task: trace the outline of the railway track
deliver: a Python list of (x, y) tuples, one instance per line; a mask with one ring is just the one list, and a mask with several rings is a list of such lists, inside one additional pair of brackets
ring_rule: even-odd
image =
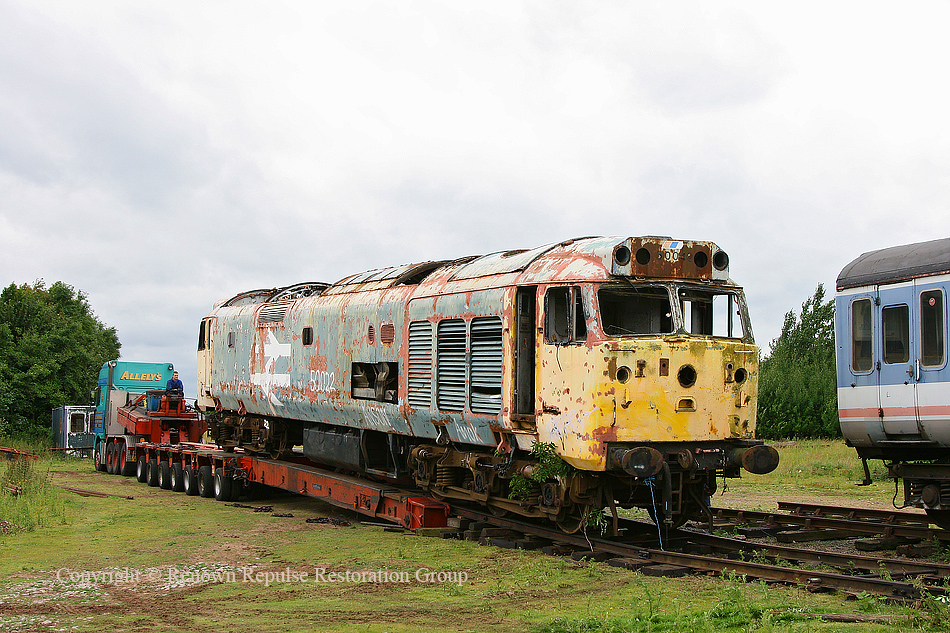
[(740, 510), (724, 508), (711, 508), (715, 522), (721, 528), (728, 525), (759, 529), (772, 534), (785, 534), (789, 540), (828, 540), (871, 536), (909, 539), (933, 542), (950, 543), (950, 531), (930, 526), (927, 516), (907, 512), (869, 510), (808, 504), (783, 504), (779, 506), (787, 512), (773, 512)]
[[(567, 535), (560, 531), (517, 519), (500, 517), (468, 508), (452, 506), (453, 513), (477, 526), (492, 526), (488, 530), (470, 529), (464, 534), (469, 538), (477, 538), (486, 545), (531, 549), (544, 548), (548, 553), (569, 554), (578, 561), (586, 558), (603, 561), (613, 566), (637, 570), (647, 575), (677, 576), (692, 573), (734, 574), (770, 582), (801, 585), (812, 591), (835, 590), (856, 595), (865, 592), (903, 601), (919, 600), (927, 593), (933, 596), (948, 596), (945, 585), (950, 576), (950, 565), (902, 558), (869, 556), (818, 551), (814, 549), (757, 543), (747, 539), (733, 538), (686, 529), (668, 530), (661, 540), (655, 525), (624, 519), (619, 522), (619, 536), (614, 538), (596, 538), (581, 534)], [(923, 525), (919, 516), (902, 524), (899, 517), (862, 516), (853, 522), (880, 522), (895, 528), (916, 526), (920, 534), (940, 533)], [(801, 528), (795, 514), (759, 513), (755, 517), (781, 525)], [(825, 524), (818, 520), (819, 525), (810, 524), (808, 530), (840, 530), (840, 523)], [(716, 508), (717, 514), (748, 518), (742, 512)], [(850, 509), (825, 507), (824, 514), (847, 514)], [(854, 529), (852, 536), (862, 536), (870, 532)], [(797, 512), (804, 510), (803, 504), (794, 504)], [(816, 507), (809, 506), (808, 512), (816, 513)], [(792, 523), (780, 523), (787, 516)], [(830, 521), (846, 521), (842, 519), (826, 519)]]

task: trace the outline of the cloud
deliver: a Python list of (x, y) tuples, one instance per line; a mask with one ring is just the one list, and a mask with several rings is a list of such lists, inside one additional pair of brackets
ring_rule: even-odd
[(948, 7), (930, 1), (886, 13), (855, 12), (816, 2), (778, 8), (751, 2), (705, 3), (537, 2), (284, 3), (268, 5), (246, 2), (28, 3), (0, 1), (0, 271), (3, 283), (61, 279), (87, 292), (101, 320), (118, 328), (126, 358), (174, 361), (192, 383), (196, 324), (215, 301), (249, 289), (313, 280), (330, 282), (368, 268), (536, 246), (582, 235), (662, 235), (715, 241), (732, 255), (732, 276), (746, 287), (761, 346), (778, 334), (785, 311), (798, 308), (820, 281), (831, 287), (840, 267), (864, 251), (948, 234), (948, 146), (943, 131), (948, 91), (939, 80), (949, 48), (940, 31)]

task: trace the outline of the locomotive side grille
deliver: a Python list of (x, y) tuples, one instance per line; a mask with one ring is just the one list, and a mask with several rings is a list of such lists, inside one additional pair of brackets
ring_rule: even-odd
[(383, 323), (380, 327), (380, 340), (385, 345), (392, 345), (395, 340), (395, 327), (393, 323)]
[(475, 413), (495, 415), (501, 411), (502, 370), (503, 353), (502, 340), (502, 322), (499, 317), (473, 319), (471, 327), (471, 411)]
[(438, 363), (437, 376), (437, 399), (439, 408), (446, 411), (462, 411), (465, 403), (466, 379), (466, 323), (460, 319), (453, 319), (440, 322), (438, 326), (438, 335), (437, 358)]
[(294, 302), (291, 300), (264, 305), (261, 309), (258, 320), (260, 324), (273, 324), (282, 322), (290, 306)]
[(432, 395), (432, 324), (427, 321), (416, 321), (409, 324), (408, 388), (407, 400), (411, 406), (427, 409), (431, 407)]

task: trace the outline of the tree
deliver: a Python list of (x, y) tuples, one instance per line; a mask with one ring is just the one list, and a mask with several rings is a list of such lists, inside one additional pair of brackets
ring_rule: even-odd
[(840, 436), (837, 407), (833, 300), (825, 301), (825, 289), (820, 283), (813, 296), (803, 303), (800, 318), (792, 311), (786, 313), (781, 335), (770, 343), (770, 354), (760, 364), (758, 411), (757, 427), (760, 435), (770, 439)]
[(9, 285), (0, 294), (0, 435), (29, 439), (49, 439), (51, 431), (50, 410), (62, 405), (87, 403), (103, 362), (118, 357), (120, 346), (115, 328), (105, 326), (97, 319), (83, 293), (59, 281), (47, 289), (43, 281), (39, 280), (30, 285)]

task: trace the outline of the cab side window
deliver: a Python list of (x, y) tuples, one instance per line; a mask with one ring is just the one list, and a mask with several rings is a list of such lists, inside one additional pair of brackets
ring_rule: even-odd
[(586, 341), (587, 333), (586, 317), (580, 287), (576, 286), (550, 288), (547, 292), (545, 298), (545, 337), (547, 342), (558, 345), (562, 344), (579, 343)]

